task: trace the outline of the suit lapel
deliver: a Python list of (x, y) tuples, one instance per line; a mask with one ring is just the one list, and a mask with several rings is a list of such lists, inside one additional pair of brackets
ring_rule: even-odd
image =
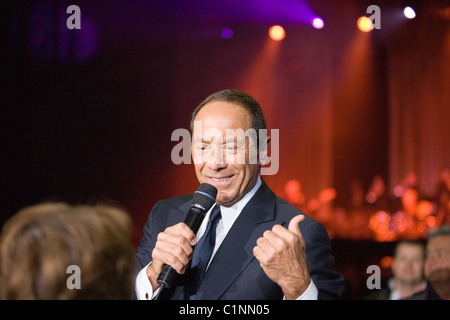
[(267, 230), (267, 225), (263, 222), (269, 222), (274, 220), (275, 210), (274, 211), (276, 195), (264, 183), (244, 208), (228, 233), (213, 259), (199, 289), (200, 299), (218, 299), (245, 269), (254, 258), (253, 249), (256, 244), (256, 240)]

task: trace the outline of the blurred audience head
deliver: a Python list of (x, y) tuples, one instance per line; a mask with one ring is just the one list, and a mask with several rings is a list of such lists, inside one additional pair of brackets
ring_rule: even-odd
[(431, 201), (424, 200), (420, 200), (417, 204), (416, 213), (417, 218), (420, 220), (424, 220), (431, 215), (432, 215), (434, 209), (433, 204)]
[(450, 169), (448, 168), (442, 168), (440, 174), (440, 178), (441, 182), (445, 183), (446, 184), (450, 184)]
[[(131, 299), (133, 294), (134, 262), (134, 249), (131, 243), (131, 234), (132, 226), (131, 219), (125, 211), (115, 206), (107, 205), (80, 205), (74, 206), (63, 203), (44, 203), (25, 208), (14, 215), (4, 225), (0, 239), (0, 299)], [(79, 288), (71, 288), (68, 283), (72, 273), (70, 266), (79, 267)]]
[(443, 299), (450, 299), (450, 225), (444, 225), (437, 229), (430, 232), (427, 241), (427, 257), (424, 270), (425, 276), (438, 295)]
[(292, 179), (287, 181), (284, 187), (285, 195), (286, 199), (285, 200), (291, 204), (296, 205), (302, 205), (305, 201), (305, 196), (302, 191), (302, 187), (300, 183), (297, 179)]
[(425, 245), (420, 240), (402, 240), (396, 246), (394, 252), (394, 258), (391, 267), (393, 275), (396, 281), (402, 285), (415, 285), (421, 283), (424, 278), (424, 271), (423, 273), (425, 258)]
[(417, 206), (419, 199), (419, 195), (418, 191), (414, 188), (407, 188), (404, 192), (401, 198), (402, 205), (404, 210), (407, 212), (414, 212)]
[(408, 188), (417, 188), (418, 184), (418, 178), (417, 174), (413, 171), (410, 171), (406, 174), (405, 179), (405, 186)]

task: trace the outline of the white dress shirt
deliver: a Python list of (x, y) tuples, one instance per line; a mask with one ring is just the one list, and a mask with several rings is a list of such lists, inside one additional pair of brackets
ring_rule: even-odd
[[(399, 291), (395, 289), (395, 278), (393, 277), (388, 280), (388, 286), (391, 291), (390, 295), (389, 296), (389, 300), (398, 300), (403, 299)], [(422, 291), (425, 290), (427, 286), (427, 283), (424, 279), (422, 282), (422, 288), (418, 291)]]
[[(218, 221), (216, 232), (216, 240), (214, 249), (210, 261), (211, 262), (215, 254), (244, 207), (251, 199), (262, 184), (260, 176), (258, 178), (251, 190), (240, 200), (231, 207), (227, 207), (221, 206), (221, 214), (222, 218)], [(157, 289), (154, 293), (146, 272), (147, 268), (151, 263), (151, 262), (139, 272), (136, 278), (136, 285), (135, 289), (138, 300), (149, 300), (157, 294), (158, 290)], [(318, 295), (318, 291), (312, 279), (307, 289), (297, 300), (317, 300)], [(197, 241), (202, 237), (206, 229), (210, 214), (214, 206), (207, 213), (196, 235)]]

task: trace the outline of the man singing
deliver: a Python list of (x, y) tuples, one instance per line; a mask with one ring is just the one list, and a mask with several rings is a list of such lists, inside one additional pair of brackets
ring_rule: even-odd
[[(238, 90), (223, 90), (209, 96), (194, 110), (191, 121), (192, 147), (195, 171), (199, 183), (209, 183), (218, 189), (216, 204), (209, 210), (196, 234), (183, 222), (192, 204), (193, 194), (160, 201), (154, 206), (144, 227), (144, 235), (140, 242), (136, 255), (141, 270), (136, 279), (136, 294), (138, 299), (152, 299), (160, 289), (157, 279), (165, 263), (174, 268), (179, 275), (176, 282), (171, 289), (160, 294), (163, 299), (231, 299), (238, 300), (289, 299), (339, 299), (344, 289), (344, 277), (332, 270), (334, 261), (328, 236), (323, 226), (301, 211), (275, 195), (260, 177), (261, 164), (259, 159), (251, 162), (253, 151), (260, 155), (261, 149), (270, 143), (270, 136), (264, 141), (258, 141), (258, 134), (246, 136), (244, 140), (229, 137), (229, 132), (247, 132), (252, 128), (257, 133), (267, 129), (261, 106), (252, 97)], [(200, 278), (192, 272), (191, 263), (202, 246), (195, 246), (201, 241), (209, 223), (215, 226), (214, 248)]]

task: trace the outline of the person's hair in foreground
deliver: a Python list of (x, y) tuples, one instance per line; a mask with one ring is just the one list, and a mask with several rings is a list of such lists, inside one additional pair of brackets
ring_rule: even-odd
[[(63, 203), (44, 203), (25, 208), (9, 219), (4, 226), (0, 239), (0, 299), (132, 299), (134, 284), (134, 249), (131, 242), (132, 221), (125, 211), (117, 207), (109, 205), (80, 205), (74, 206)], [(68, 279), (72, 274), (66, 270), (73, 265), (79, 267), (80, 279), (80, 288), (68, 288)]]

